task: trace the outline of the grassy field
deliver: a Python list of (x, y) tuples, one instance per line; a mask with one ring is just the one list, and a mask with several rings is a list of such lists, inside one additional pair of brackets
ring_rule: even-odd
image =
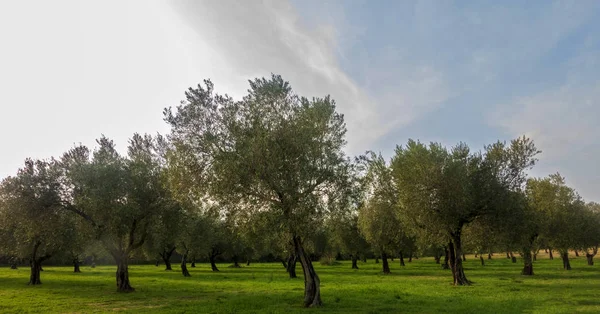
[[(497, 255), (483, 267), (471, 256), (467, 256), (466, 275), (476, 283), (468, 287), (451, 287), (451, 273), (440, 269), (431, 259), (418, 259), (400, 268), (397, 260), (391, 263), (392, 275), (380, 274), (380, 265), (371, 260), (359, 264), (360, 270), (351, 270), (349, 261), (333, 266), (325, 266), (315, 263), (322, 282), (323, 307), (315, 309), (302, 309), (303, 279), (289, 279), (281, 264), (256, 264), (238, 269), (220, 265), (221, 272), (213, 273), (208, 265), (202, 264), (190, 269), (192, 278), (184, 278), (178, 270), (178, 265), (174, 264), (174, 271), (164, 271), (162, 266), (130, 266), (130, 279), (137, 292), (125, 294), (115, 292), (114, 266), (100, 266), (94, 269), (84, 266), (80, 274), (72, 273), (72, 267), (46, 267), (42, 275), (43, 286), (28, 287), (28, 267), (12, 270), (6, 267), (0, 268), (0, 313), (45, 312), (61, 312), (76, 313), (107, 312), (226, 313), (455, 313), (600, 313), (600, 266), (587, 266), (583, 256), (572, 260), (573, 271), (563, 271), (561, 260), (540, 260), (535, 263), (535, 277), (526, 278), (520, 275), (521, 259), (516, 265)], [(298, 275), (302, 274), (298, 263)]]

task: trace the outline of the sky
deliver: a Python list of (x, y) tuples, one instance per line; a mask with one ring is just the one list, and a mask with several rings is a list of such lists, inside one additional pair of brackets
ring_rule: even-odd
[(478, 151), (486, 144), (525, 135), (533, 139), (542, 152), (531, 176), (543, 176), (558, 172), (587, 200), (600, 201), (600, 99), (600, 1), (503, 1), (263, 0), (205, 0), (56, 1), (8, 0), (0, 2), (0, 178), (14, 174), (26, 158), (47, 158), (60, 155), (77, 143), (93, 147), (102, 134), (113, 139), (123, 152), (132, 133), (167, 133), (169, 129), (162, 119), (162, 109), (179, 104), (184, 97), (184, 91), (210, 77), (217, 91), (239, 98), (245, 94), (249, 79), (278, 73), (290, 82), (296, 93), (307, 97), (332, 95), (347, 124), (348, 154), (355, 155), (371, 149), (390, 157), (396, 147), (411, 138), (426, 142), (435, 141), (450, 146), (462, 140)]

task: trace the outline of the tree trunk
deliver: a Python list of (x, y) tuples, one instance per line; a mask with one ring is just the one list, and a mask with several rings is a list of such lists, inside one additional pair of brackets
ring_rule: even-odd
[(378, 264), (379, 262), (379, 257), (376, 257), (375, 259), (375, 263)]
[(246, 266), (250, 266), (251, 261), (249, 260), (251, 259), (248, 259), (246, 265)]
[(352, 265), (351, 269), (359, 269), (357, 265), (358, 256), (355, 254), (354, 253), (351, 257)]
[(549, 255), (549, 259), (552, 260), (553, 260), (553, 255), (552, 250), (550, 247), (548, 250)]
[(291, 254), (288, 256), (288, 260), (286, 268), (287, 271), (290, 279), (295, 278), (297, 278), (296, 271), (297, 256), (295, 254)]
[(15, 263), (11, 263), (10, 268), (11, 269), (15, 270), (18, 269), (17, 264)]
[(38, 285), (42, 284), (41, 281), (40, 276), (41, 266), (41, 262), (39, 259), (33, 258), (30, 261), (30, 266), (31, 270), (30, 275), (29, 285)]
[(215, 260), (216, 255), (210, 254), (209, 257), (210, 262), (212, 271), (216, 272), (219, 271), (219, 270), (216, 265)]
[(78, 258), (74, 258), (73, 261), (74, 269), (74, 273), (78, 273), (82, 272), (80, 270), (80, 263)]
[(482, 266), (485, 266), (485, 264), (484, 260), (483, 255), (479, 255), (480, 261)]
[(511, 257), (508, 251), (506, 253), (506, 257), (507, 259), (511, 259)]
[[(389, 274), (391, 273), (390, 270), (387, 258), (387, 255), (384, 251), (381, 255), (382, 262), (383, 268), (383, 273), (385, 274)], [(401, 260), (402, 262), (402, 259)]]
[(163, 250), (163, 252), (159, 254), (162, 258), (165, 264), (165, 269), (166, 271), (170, 271), (172, 270), (172, 266), (170, 260), (170, 259), (172, 255), (175, 250), (175, 247), (174, 247), (170, 249), (171, 250), (167, 249)]
[(403, 256), (403, 252), (401, 251), (399, 252), (400, 266), (405, 266), (405, 264)]
[(130, 284), (128, 270), (128, 257), (125, 255), (116, 260), (118, 266), (116, 274), (117, 288), (117, 292), (132, 292), (135, 290)]
[(476, 258), (477, 258), (479, 254), (476, 252), (474, 256)]
[(181, 267), (182, 273), (184, 277), (191, 277), (191, 275), (188, 270), (187, 267), (186, 262), (187, 264), (186, 258), (187, 253), (184, 253), (181, 258)]
[(449, 255), (449, 251), (448, 247), (445, 246), (444, 249), (445, 253), (444, 258), (444, 263), (442, 265), (442, 269), (450, 269), (449, 264), (450, 257)]
[(314, 269), (311, 261), (308, 256), (305, 252), (300, 237), (294, 236), (293, 238), (296, 255), (300, 260), (304, 275), (305, 288), (304, 297), (304, 307), (318, 307), (322, 305), (322, 302), (320, 294), (320, 280)]
[(160, 261), (156, 260), (155, 265), (157, 268), (159, 266), (159, 262)]
[(234, 263), (233, 267), (236, 268), (241, 268), (241, 266), (239, 264), (238, 256), (236, 255), (235, 254), (232, 258)]
[(412, 262), (413, 255), (412, 252), (409, 252), (409, 260), (408, 261), (409, 263)]
[(462, 245), (461, 241), (460, 230), (459, 230), (453, 234), (452, 237), (453, 242), (450, 242), (449, 245), (451, 266), (453, 274), (454, 280), (454, 285), (469, 285), (472, 283), (466, 277), (463, 267), (463, 262), (461, 258), (462, 254)]
[(492, 258), (492, 254), (490, 253), (488, 253), (488, 260), (491, 260)]
[(561, 255), (563, 263), (563, 268), (566, 270), (571, 270), (571, 267), (568, 255), (568, 252), (562, 252)]
[(434, 255), (434, 259), (436, 264), (440, 264), (441, 255), (439, 251), (440, 250), (435, 250)]
[(462, 257), (462, 261), (466, 261), (466, 256), (463, 252)]
[(367, 262), (367, 258), (366, 255), (363, 255), (363, 263), (366, 263)]
[(533, 261), (537, 261), (537, 253), (533, 253)]
[(578, 257), (579, 257), (578, 251), (576, 250), (574, 250), (575, 256)]
[(286, 261), (282, 258), (281, 257), (281, 262), (283, 266), (286, 270), (287, 272), (287, 265)]
[(514, 256), (512, 256), (511, 259), (512, 263), (517, 263), (517, 258)]
[(531, 276), (534, 274), (533, 270), (532, 255), (531, 251), (529, 249), (525, 249), (523, 259), (524, 263), (524, 267), (522, 271), (522, 275)]
[(594, 263), (593, 259), (595, 254), (586, 253), (587, 263), (589, 266), (593, 266), (594, 264)]
[(191, 267), (194, 268), (196, 267), (195, 258), (196, 257), (192, 257), (191, 263)]

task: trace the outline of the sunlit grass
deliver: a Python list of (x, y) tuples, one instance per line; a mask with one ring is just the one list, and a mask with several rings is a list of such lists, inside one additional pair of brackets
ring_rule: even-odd
[(392, 275), (380, 274), (380, 264), (375, 264), (373, 260), (359, 264), (360, 270), (351, 270), (349, 261), (333, 266), (315, 265), (322, 282), (323, 307), (318, 309), (302, 309), (303, 288), (302, 271), (298, 264), (298, 279), (289, 279), (280, 263), (256, 264), (238, 269), (219, 264), (220, 273), (211, 272), (209, 264), (200, 264), (195, 268), (189, 268), (192, 278), (184, 278), (175, 263), (171, 273), (158, 266), (130, 266), (130, 279), (137, 292), (126, 294), (116, 292), (114, 266), (82, 267), (82, 273), (74, 274), (71, 267), (46, 267), (42, 275), (43, 286), (27, 286), (29, 271), (26, 266), (14, 271), (6, 267), (0, 268), (0, 312), (59, 312), (82, 313), (119, 311), (137, 313), (161, 312), (184, 313), (318, 313), (435, 313), (446, 312), (469, 313), (572, 313), (577, 312), (600, 313), (600, 266), (587, 266), (584, 256), (572, 260), (573, 271), (563, 271), (560, 259), (536, 261), (534, 277), (520, 276), (521, 260), (516, 264), (498, 255), (492, 260), (486, 260), (486, 267), (480, 266), (479, 260), (469, 255), (465, 265), (467, 277), (476, 283), (468, 287), (451, 287), (451, 272), (442, 269), (430, 259), (418, 259), (401, 268), (396, 260), (391, 263)]

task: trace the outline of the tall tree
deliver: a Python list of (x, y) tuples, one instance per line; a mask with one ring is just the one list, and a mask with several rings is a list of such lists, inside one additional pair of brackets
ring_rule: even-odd
[(60, 182), (60, 172), (56, 162), (52, 160), (48, 161), (27, 159), (23, 168), (19, 170), (16, 176), (4, 179), (0, 186), (0, 235), (11, 256), (29, 260), (30, 268), (30, 285), (37, 285), (41, 284), (40, 272), (42, 268), (42, 262), (65, 250), (73, 240), (69, 237), (74, 226), (74, 220), (62, 210)]
[(339, 215), (329, 220), (329, 224), (332, 246), (341, 252), (350, 255), (351, 259), (351, 265), (352, 269), (358, 269), (358, 260), (360, 256), (366, 254), (368, 250), (370, 250), (369, 244), (360, 232), (358, 215), (354, 214), (348, 215)]
[(462, 261), (462, 233), (465, 226), (479, 217), (490, 214), (499, 209), (509, 191), (521, 189), (525, 179), (525, 171), (535, 164), (535, 156), (539, 153), (532, 141), (524, 137), (511, 141), (510, 146), (501, 141), (485, 147), (485, 153), (472, 153), (466, 144), (460, 143), (449, 150), (437, 143), (432, 143), (428, 146), (410, 139), (406, 146), (398, 146), (392, 162), (393, 174), (400, 193), (400, 212), (415, 225), (432, 232), (443, 231), (447, 237), (450, 256), (450, 262), (455, 285), (467, 285), (471, 283), (465, 276)]
[(578, 234), (581, 230), (581, 226), (578, 223), (578, 217), (585, 205), (575, 190), (567, 186), (564, 177), (557, 173), (541, 179), (529, 179), (527, 183), (527, 191), (530, 204), (533, 208), (543, 216), (543, 224), (541, 228), (541, 232), (552, 248), (558, 250), (561, 256), (563, 264), (563, 267), (566, 271), (571, 269), (568, 253), (570, 249), (578, 248)]
[(399, 244), (402, 237), (402, 227), (397, 215), (398, 193), (391, 176), (391, 170), (386, 163), (382, 156), (371, 152), (369, 155), (360, 157), (362, 163), (365, 167), (366, 173), (363, 179), (363, 187), (365, 195), (365, 201), (363, 207), (359, 209), (358, 221), (361, 232), (372, 247), (376, 254), (380, 255), (382, 260), (383, 274), (390, 274), (389, 264), (387, 259), (388, 254), (392, 254), (399, 249)]
[(112, 141), (104, 137), (97, 140), (98, 146), (91, 157), (88, 149), (82, 146), (76, 147), (65, 153), (62, 159), (65, 175), (65, 190), (69, 196), (64, 200), (68, 203), (66, 208), (87, 220), (93, 231), (97, 232), (102, 243), (117, 264), (116, 280), (118, 292), (129, 292), (134, 290), (129, 281), (128, 265), (130, 256), (142, 246), (148, 235), (151, 224), (165, 205), (166, 191), (163, 184), (163, 175), (153, 139), (149, 136), (135, 134), (130, 141), (128, 149), (128, 156), (124, 157), (118, 154)]
[(305, 306), (318, 306), (322, 303), (320, 295), (320, 280), (304, 248), (303, 239), (310, 231), (311, 224), (321, 218), (328, 209), (325, 201), (329, 186), (337, 183), (344, 172), (347, 163), (342, 150), (346, 131), (343, 116), (336, 112), (333, 100), (329, 97), (308, 99), (296, 96), (289, 84), (279, 76), (274, 75), (269, 79), (257, 79), (250, 81), (250, 91), (241, 101), (234, 101), (231, 97), (214, 94), (212, 81), (186, 91), (186, 100), (174, 110), (165, 109), (165, 119), (172, 127), (171, 137), (177, 148), (190, 153), (184, 155), (192, 158), (186, 161), (204, 171), (195, 173), (195, 181), (207, 187), (211, 196), (223, 202), (233, 203), (246, 210), (261, 210), (277, 212), (281, 224), (276, 227), (289, 233), (302, 266), (305, 279)]

